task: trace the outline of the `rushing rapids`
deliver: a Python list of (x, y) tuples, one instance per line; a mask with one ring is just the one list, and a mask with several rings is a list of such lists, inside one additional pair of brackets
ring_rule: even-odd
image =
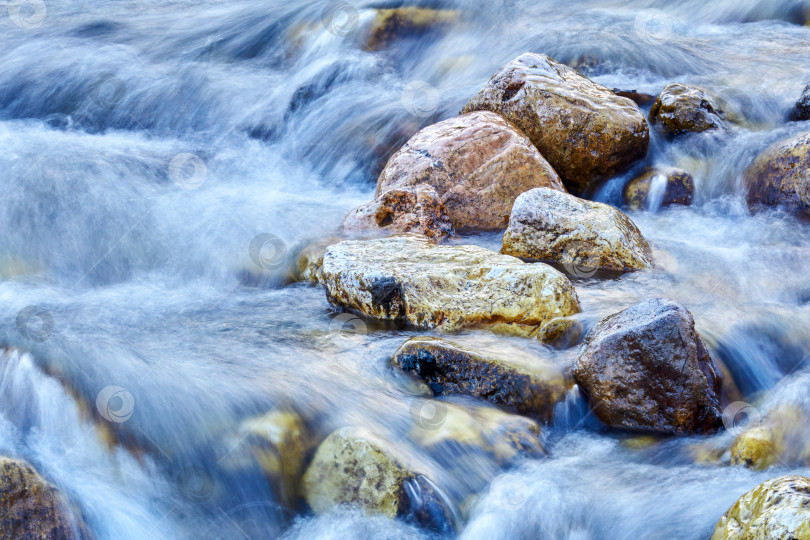
[[(745, 171), (767, 147), (810, 130), (793, 109), (810, 78), (810, 3), (796, 0), (631, 0), (522, 0), (406, 2), (441, 12), (431, 20), (370, 32), (380, 8), (399, 7), (403, 2), (148, 0), (8, 0), (0, 3), (0, 142), (0, 346), (0, 456), (26, 461), (64, 496), (68, 534), (110, 538), (525, 538), (573, 539), (706, 538), (741, 495), (785, 474), (810, 476), (804, 427), (810, 407), (810, 276), (810, 228), (801, 216), (779, 209), (749, 210)], [(451, 336), (470, 349), (531, 358), (562, 385), (551, 418), (529, 419), (487, 408), (467, 394), (424, 399), (439, 383), (411, 379), (391, 368), (392, 355), (410, 338), (444, 334), (342, 312), (328, 302), (323, 287), (290, 278), (301, 247), (337, 235), (345, 214), (375, 198), (376, 180), (389, 158), (419, 129), (456, 116), (500, 68), (527, 51), (547, 55), (607, 88), (634, 96), (646, 118), (663, 88), (673, 83), (703, 87), (723, 114), (723, 124), (675, 135), (651, 123), (647, 156), (582, 195), (624, 210), (652, 247), (655, 267), (619, 276), (594, 276), (587, 267), (558, 265), (574, 285), (581, 311), (569, 323), (588, 332), (602, 319), (651, 298), (671, 298), (686, 307), (728, 386), (723, 430), (667, 438), (609, 429), (589, 412), (588, 397), (567, 378), (582, 348), (546, 346), (535, 338), (471, 327)], [(375, 436), (389, 441), (377, 460), (395, 463), (404, 480), (397, 498), (378, 514), (325, 504), (323, 497), (302, 497), (301, 488), (330, 476), (308, 468), (320, 442), (340, 440), (344, 426), (369, 434), (368, 447), (377, 452)], [(630, 209), (622, 198), (626, 184), (649, 169), (674, 167), (691, 174), (689, 206), (663, 204), (667, 187), (660, 174), (648, 182), (648, 200)], [(769, 428), (777, 456), (764, 464), (734, 441), (759, 419)], [(459, 232), (447, 245), (473, 244), (498, 252), (503, 232)], [(517, 432), (538, 435), (535, 441), (503, 446)]]

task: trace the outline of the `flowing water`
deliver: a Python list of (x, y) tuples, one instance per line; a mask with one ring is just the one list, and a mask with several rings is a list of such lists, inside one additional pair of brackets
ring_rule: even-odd
[[(459, 452), (426, 451), (413, 443), (414, 400), (406, 385), (386, 367), (386, 358), (415, 331), (342, 318), (327, 302), (322, 289), (304, 284), (285, 285), (286, 260), (299, 244), (333, 235), (347, 211), (372, 198), (377, 175), (387, 156), (420, 127), (454, 115), (501, 65), (525, 51), (545, 53), (563, 62), (580, 62), (588, 75), (605, 86), (656, 94), (669, 82), (699, 83), (721, 97), (726, 110), (746, 120), (725, 134), (688, 135), (671, 142), (655, 133), (645, 162), (601, 187), (595, 198), (620, 205), (622, 184), (645, 165), (682, 166), (695, 174), (695, 206), (629, 213), (654, 246), (658, 268), (610, 280), (576, 280), (584, 326), (649, 297), (668, 296), (688, 306), (714, 357), (723, 362), (746, 401), (763, 413), (778, 402), (809, 406), (810, 298), (810, 232), (806, 225), (778, 211), (749, 215), (740, 175), (756, 154), (774, 141), (809, 129), (806, 123), (786, 123), (788, 111), (810, 78), (810, 28), (796, 24), (810, 4), (785, 0), (588, 1), (502, 0), (483, 2), (436, 0), (430, 6), (461, 9), (461, 19), (447, 32), (399, 42), (376, 54), (362, 50), (359, 33), (381, 1), (335, 12), (322, 0), (78, 0), (3, 2), (0, 64), (0, 340), (7, 348), (0, 367), (0, 454), (25, 458), (76, 502), (97, 538), (268, 538), (427, 537), (434, 534), (406, 523), (342, 510), (321, 517), (285, 508), (256, 463), (227, 466), (242, 449), (229, 436), (241, 421), (277, 408), (294, 409), (327, 431), (341, 425), (363, 426), (385, 434), (426, 469), (462, 514), (461, 538), (706, 538), (723, 512), (744, 492), (768, 478), (810, 470), (779, 465), (764, 472), (694, 462), (694, 445), (723, 449), (735, 433), (667, 440), (646, 447), (598, 426), (574, 390), (545, 432), (550, 456), (504, 468)], [(566, 369), (576, 360), (576, 350), (556, 351), (529, 340), (468, 332), (465, 338), (518, 347)], [(455, 240), (499, 249), (500, 237), (483, 234)], [(270, 237), (273, 250), (257, 254), (257, 245)]]

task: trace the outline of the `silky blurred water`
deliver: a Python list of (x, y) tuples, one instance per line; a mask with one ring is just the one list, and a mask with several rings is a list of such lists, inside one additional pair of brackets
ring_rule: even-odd
[[(714, 357), (724, 363), (744, 398), (764, 412), (779, 400), (810, 406), (806, 392), (796, 391), (807, 378), (810, 314), (810, 234), (805, 224), (776, 211), (751, 216), (745, 206), (741, 173), (759, 152), (774, 141), (808, 130), (807, 123), (786, 123), (789, 110), (810, 78), (810, 27), (801, 26), (810, 3), (784, 0), (654, 1), (430, 1), (422, 5), (460, 10), (460, 20), (447, 31), (401, 41), (380, 53), (363, 50), (361, 33), (374, 8), (398, 2), (354, 3), (343, 18), (329, 19), (328, 1), (77, 0), (0, 2), (0, 228), (0, 343), (8, 347), (0, 367), (0, 454), (26, 458), (78, 505), (97, 538), (268, 538), (425, 537), (431, 534), (408, 524), (342, 510), (321, 518), (284, 507), (257, 464), (225, 468), (236, 448), (228, 438), (242, 420), (279, 408), (296, 410), (326, 434), (333, 427), (356, 424), (386, 434), (422, 465), (467, 514), (461, 538), (706, 538), (723, 512), (744, 492), (766, 479), (797, 471), (781, 465), (764, 472), (695, 463), (688, 449), (706, 438), (671, 439), (640, 451), (589, 418), (575, 393), (546, 430), (551, 455), (506, 469), (489, 462), (421, 449), (407, 436), (414, 422), (412, 394), (385, 364), (398, 345), (418, 332), (355, 319), (350, 333), (319, 288), (285, 282), (287, 263), (299, 245), (334, 234), (347, 211), (372, 198), (377, 176), (389, 154), (424, 125), (453, 116), (501, 65), (527, 50), (578, 65), (601, 85), (656, 95), (668, 82), (698, 83), (720, 96), (725, 108), (746, 121), (723, 134), (692, 134), (670, 141), (654, 132), (647, 160), (600, 188), (595, 197), (620, 206), (623, 183), (647, 165), (680, 166), (694, 174), (697, 190), (694, 207), (629, 213), (656, 250), (657, 269), (612, 280), (576, 280), (586, 329), (605, 316), (649, 297), (668, 296), (688, 306)], [(576, 350), (556, 351), (529, 340), (470, 333), (466, 338), (519, 348), (565, 369), (576, 360)], [(270, 254), (250, 250), (259, 236), (281, 239)], [(118, 415), (106, 419), (92, 411), (101, 393)], [(499, 249), (499, 235), (457, 239)], [(734, 437), (726, 432), (707, 439), (720, 448)], [(99, 423), (115, 435), (100, 436)]]

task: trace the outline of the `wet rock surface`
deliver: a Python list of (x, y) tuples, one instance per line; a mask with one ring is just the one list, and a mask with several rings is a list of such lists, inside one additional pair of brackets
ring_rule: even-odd
[(709, 433), (717, 430), (722, 424), (721, 394), (722, 381), (717, 368), (695, 328), (692, 316), (682, 305), (668, 299), (650, 299), (604, 319), (588, 334), (581, 354), (572, 373), (581, 389), (588, 397), (591, 408), (600, 420), (611, 427), (668, 434)]
[(675, 205), (681, 205), (688, 206), (692, 204), (695, 191), (694, 177), (685, 170), (676, 168), (654, 168), (646, 171), (639, 176), (628, 182), (623, 191), (625, 204), (632, 210), (647, 209), (655, 209)]
[(810, 539), (810, 478), (793, 475), (769, 480), (743, 495), (721, 518), (714, 529), (711, 540), (733, 540), (760, 539), (764, 540), (791, 539)]
[(375, 17), (367, 31), (366, 49), (370, 51), (378, 51), (388, 48), (397, 41), (402, 39), (416, 37), (429, 32), (440, 32), (447, 29), (458, 20), (460, 12), (455, 10), (447, 10), (413, 7), (402, 7), (390, 9), (376, 9)]
[(227, 446), (235, 450), (228, 454), (227, 466), (238, 466), (244, 457), (241, 449), (247, 450), (259, 465), (266, 476), (270, 485), (274, 488), (279, 501), (292, 508), (300, 495), (300, 482), (308, 452), (314, 447), (312, 437), (303, 419), (297, 413), (290, 411), (275, 410), (263, 415), (250, 419), (242, 423), (235, 435), (236, 441)]
[(539, 188), (522, 194), (516, 201), (510, 217), (509, 227), (504, 235), (502, 252), (522, 259), (561, 263), (569, 274), (581, 277), (590, 277), (598, 270), (621, 272), (647, 269), (653, 266), (652, 252), (649, 245), (633, 222), (623, 213), (610, 205), (580, 199), (569, 194)]
[(568, 386), (562, 372), (550, 364), (521, 351), (507, 348), (499, 355), (477, 352), (454, 342), (428, 337), (417, 337), (406, 341), (396, 352), (390, 362), (398, 368), (416, 375), (429, 384), (435, 395), (454, 394), (466, 395), (485, 400), (505, 410), (525, 415), (543, 421), (550, 421), (554, 405), (563, 398)]
[(810, 120), (810, 85), (807, 85), (798, 101), (796, 103), (790, 115), (790, 121), (803, 121)]
[(445, 241), (453, 233), (453, 226), (439, 195), (433, 187), (427, 184), (391, 189), (381, 194), (373, 201), (354, 210), (347, 215), (342, 224), (342, 229), (347, 232), (367, 232), (379, 234), (409, 233), (420, 234), (437, 242)]
[(411, 138), (389, 161), (378, 179), (377, 192), (378, 198), (389, 191), (427, 184), (436, 190), (454, 227), (460, 230), (503, 230), (506, 226), (513, 203), (521, 193), (537, 187), (547, 187), (561, 191), (565, 190), (557, 174), (524, 134), (498, 115), (487, 111), (479, 111), (446, 120), (423, 129)]
[(472, 461), (484, 459), (491, 460), (500, 466), (507, 466), (522, 458), (535, 458), (544, 457), (547, 452), (544, 446), (541, 426), (535, 421), (526, 417), (507, 413), (491, 407), (467, 405), (463, 406), (445, 401), (427, 400), (418, 400), (412, 404), (411, 410), (414, 417), (414, 426), (409, 435), (416, 443), (432, 452), (445, 455), (461, 455)]
[(766, 416), (740, 434), (735, 441), (731, 449), (730, 465), (742, 465), (759, 471), (774, 465), (789, 466), (810, 466), (810, 418), (801, 407), (782, 405), (769, 412)]
[(452, 330), (462, 327), (506, 322), (539, 325), (555, 317), (569, 315), (579, 311), (578, 300), (573, 286), (563, 274), (546, 265), (534, 265), (475, 246), (440, 246), (420, 237), (403, 236), (366, 241), (345, 241), (330, 247), (324, 258), (322, 274), (328, 300), (335, 306), (355, 310), (371, 317), (409, 323), (419, 327)]
[(336, 430), (321, 443), (303, 477), (303, 487), (306, 501), (316, 514), (326, 513), (340, 505), (347, 505), (361, 509), (368, 513), (394, 517), (411, 518), (429, 527), (441, 530), (449, 530), (453, 528), (452, 510), (434, 483), (426, 476), (416, 471), (396, 449), (394, 445), (364, 429), (347, 427)]
[(577, 194), (589, 186), (594, 180), (614, 175), (645, 156), (649, 145), (649, 133), (647, 123), (636, 103), (588, 79), (572, 69), (544, 55), (526, 53), (502, 67), (462, 111), (490, 110), (501, 115), (523, 131), (560, 176), (568, 189)]
[(26, 462), (5, 457), (0, 457), (0, 537), (5, 539), (58, 540), (88, 539), (92, 537), (75, 509), (73, 510), (56, 488), (39, 475), (37, 471)]
[(536, 336), (538, 340), (556, 349), (564, 349), (574, 346), (579, 343), (584, 332), (584, 325), (579, 321), (569, 317), (562, 317), (553, 319), (541, 327)]
[(744, 178), (747, 189), (747, 201), (750, 208), (777, 206), (806, 218), (810, 217), (810, 133), (804, 133), (795, 137), (775, 143), (760, 154), (744, 173)]
[(652, 107), (650, 114), (650, 123), (662, 125), (671, 135), (678, 135), (689, 132), (702, 132), (714, 129), (723, 129), (726, 125), (724, 117), (716, 99), (705, 90), (696, 86), (677, 83), (671, 83), (662, 90)]

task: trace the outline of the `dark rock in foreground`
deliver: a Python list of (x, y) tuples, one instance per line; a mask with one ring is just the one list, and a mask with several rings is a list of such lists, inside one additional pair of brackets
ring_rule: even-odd
[(682, 305), (667, 299), (650, 299), (604, 319), (588, 334), (584, 350), (573, 371), (575, 379), (588, 398), (595, 415), (608, 426), (632, 430), (671, 434), (708, 433), (717, 430), (722, 424), (721, 394), (722, 382), (719, 373), (702, 340), (695, 330), (693, 317)]
[(550, 421), (554, 405), (563, 398), (566, 391), (565, 377), (559, 370), (535, 358), (520, 358), (513, 354), (505, 354), (501, 357), (482, 354), (465, 348), (452, 342), (428, 337), (419, 337), (408, 340), (397, 350), (392, 359), (392, 363), (399, 368), (417, 375), (427, 382), (435, 394), (456, 394), (467, 395), (488, 401), (498, 407), (544, 421)]

